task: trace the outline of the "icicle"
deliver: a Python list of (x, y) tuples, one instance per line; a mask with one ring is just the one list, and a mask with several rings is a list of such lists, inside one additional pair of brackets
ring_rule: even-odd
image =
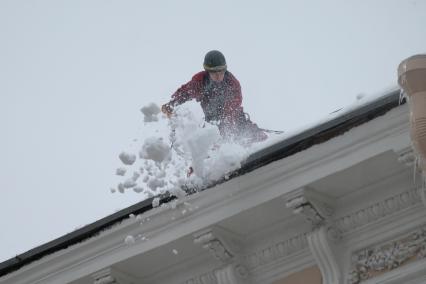
[(401, 105), (404, 99), (408, 99), (407, 95), (406, 94), (402, 88), (400, 90), (399, 101), (399, 105)]

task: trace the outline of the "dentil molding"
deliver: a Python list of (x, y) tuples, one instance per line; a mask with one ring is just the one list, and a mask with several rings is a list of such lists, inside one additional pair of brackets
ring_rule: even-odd
[(255, 252), (250, 253), (244, 256), (244, 262), (249, 270), (253, 270), (261, 266), (267, 265), (282, 259), (290, 257), (295, 254), (305, 249), (307, 249), (308, 245), (306, 235), (306, 233), (302, 233), (285, 240), (263, 248)]
[(368, 206), (353, 212), (337, 219), (334, 223), (336, 228), (343, 233), (349, 233), (363, 226), (387, 217), (391, 215), (420, 203), (421, 199), (419, 189), (411, 189), (387, 198), (378, 202), (368, 205)]

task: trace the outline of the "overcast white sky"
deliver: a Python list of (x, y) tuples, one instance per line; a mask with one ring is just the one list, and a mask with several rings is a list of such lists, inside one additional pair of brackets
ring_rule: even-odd
[(292, 130), (314, 122), (336, 109), (352, 103), (358, 93), (372, 94), (396, 84), (396, 69), (401, 60), (415, 53), (424, 53), (426, 49), (426, 0), (325, 0), (319, 1), (283, 0), (270, 1), (184, 0), (175, 1), (85, 0), (0, 0), (0, 217), (0, 262), (70, 232), (79, 226), (90, 223), (141, 200), (141, 196), (133, 193), (123, 195), (111, 194), (109, 189), (114, 179), (114, 171), (119, 164), (118, 155), (135, 137), (142, 125), (140, 107), (150, 102), (165, 103), (174, 91), (201, 69), (204, 54), (211, 49), (220, 49), (227, 58), (229, 69), (241, 81), (245, 109), (260, 126), (273, 129)]

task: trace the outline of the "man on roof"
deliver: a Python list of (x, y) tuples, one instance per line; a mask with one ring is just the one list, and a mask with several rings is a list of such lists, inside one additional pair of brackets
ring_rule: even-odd
[(193, 99), (200, 103), (205, 116), (206, 121), (217, 125), (223, 138), (245, 143), (258, 142), (265, 140), (267, 137), (266, 133), (250, 120), (248, 115), (243, 111), (241, 87), (239, 82), (232, 73), (228, 71), (226, 61), (224, 56), (220, 51), (212, 50), (205, 55), (204, 62), (204, 70), (194, 75), (190, 81), (180, 87), (172, 96), (171, 100), (162, 106), (162, 111), (168, 116), (172, 115), (174, 107)]

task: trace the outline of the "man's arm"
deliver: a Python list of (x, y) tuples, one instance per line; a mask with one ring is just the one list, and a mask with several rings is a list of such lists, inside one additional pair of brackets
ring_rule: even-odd
[(173, 94), (171, 99), (169, 102), (162, 106), (162, 111), (168, 115), (171, 115), (174, 107), (182, 104), (190, 100), (199, 98), (201, 95), (202, 87), (204, 72), (200, 72), (193, 76), (192, 80), (187, 83), (183, 85)]

